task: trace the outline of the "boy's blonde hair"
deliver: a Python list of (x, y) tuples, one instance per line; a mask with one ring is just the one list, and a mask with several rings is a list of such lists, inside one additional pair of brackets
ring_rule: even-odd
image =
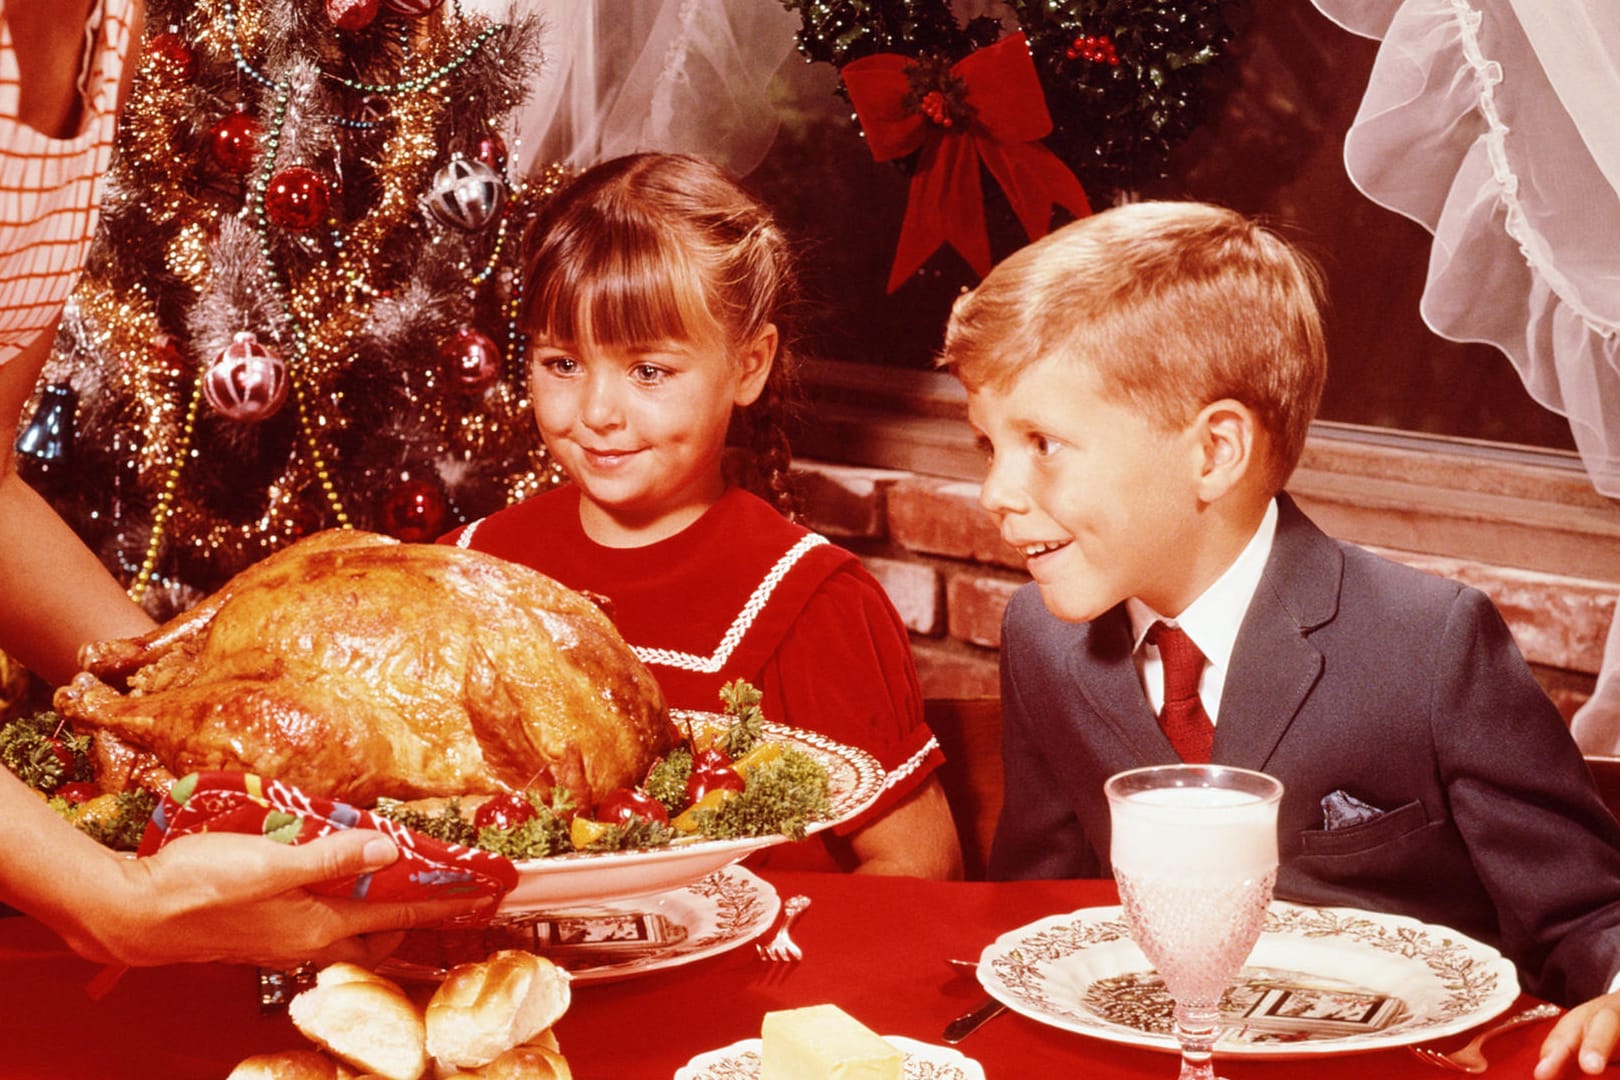
[(641, 152), (600, 163), (576, 177), (550, 200), (532, 226), (526, 263), (523, 325), (555, 343), (639, 346), (674, 340), (716, 341), (734, 349), (754, 340), (768, 325), (776, 325), (781, 341), (763, 392), (752, 405), (733, 412), (731, 440), (750, 458), (739, 463), (739, 480), (789, 514), (797, 508), (788, 470), (791, 457), (787, 433), (796, 405), (797, 376), (787, 322), (796, 287), (791, 246), (768, 207), (715, 164), (689, 155)]
[(1325, 382), (1326, 356), (1319, 308), (1320, 278), (1314, 266), (1273, 231), (1231, 210), (1193, 202), (1144, 202), (1116, 207), (1068, 225), (1011, 255), (953, 305), (941, 360), (969, 388), (1004, 389), (1032, 364), (1050, 358), (1079, 362), (1095, 374), (1101, 394), (1130, 404), (1167, 430), (1185, 425), (1207, 404), (1226, 397), (1253, 409), (1273, 445), (1265, 473), (1273, 491), (1281, 490), (1299, 458)]

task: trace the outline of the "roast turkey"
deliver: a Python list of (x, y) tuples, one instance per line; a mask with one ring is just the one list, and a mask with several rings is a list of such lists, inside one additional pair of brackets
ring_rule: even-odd
[(677, 737), (656, 682), (596, 604), (536, 571), (481, 553), (440, 545), (402, 543), (372, 533), (333, 530), (308, 537), (249, 567), (198, 606), (142, 637), (88, 645), (81, 657), (82, 671), (56, 693), (54, 707), (78, 729), (98, 729), (103, 786), (114, 788), (212, 769), (245, 770), (292, 783), (306, 792), (369, 806), (382, 796), (400, 799), (490, 793), (563, 784), (584, 804), (613, 787), (634, 785)]

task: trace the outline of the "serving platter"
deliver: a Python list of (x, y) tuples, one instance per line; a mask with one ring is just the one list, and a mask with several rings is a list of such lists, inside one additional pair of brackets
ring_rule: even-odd
[[(1497, 950), (1453, 930), (1408, 918), (1347, 908), (1316, 908), (1277, 902), (1270, 907), (1258, 942), (1223, 1005), (1223, 1025), (1214, 1052), (1231, 1057), (1297, 1058), (1375, 1050), (1438, 1038), (1472, 1028), (1508, 1009), (1520, 992), (1514, 967)], [(1019, 1013), (1055, 1027), (1115, 1042), (1170, 1052), (1179, 1051), (1171, 1030), (1170, 999), (1145, 956), (1131, 940), (1121, 906), (1084, 909), (1043, 919), (1004, 934), (982, 952), (976, 974), (988, 993)]]
[[(985, 1074), (980, 1064), (952, 1048), (922, 1042), (899, 1036), (884, 1036), (886, 1040), (905, 1055), (904, 1076), (907, 1080), (984, 1080)], [(761, 1039), (748, 1039), (695, 1057), (675, 1074), (674, 1080), (759, 1080), (761, 1064)]]
[(576, 983), (612, 981), (687, 964), (731, 950), (759, 936), (772, 924), (781, 907), (776, 889), (745, 868), (734, 864), (679, 888), (648, 897), (563, 911), (521, 911), (499, 915), (484, 928), (411, 930), (378, 970), (403, 981), (437, 982), (456, 964), (480, 960), (500, 949), (524, 949), (547, 957), (570, 971)]
[[(696, 881), (759, 850), (790, 841), (785, 835), (774, 835), (729, 840), (681, 839), (666, 848), (619, 852), (575, 853), (514, 862), (520, 880), (499, 905), (501, 912), (542, 909), (555, 910), (664, 893)], [(884, 788), (885, 772), (871, 753), (816, 733), (765, 721), (764, 738), (798, 748), (819, 760), (829, 773), (828, 814), (808, 824), (807, 836), (858, 816), (876, 801)], [(676, 723), (703, 729), (725, 724), (727, 719), (712, 714), (671, 710)]]

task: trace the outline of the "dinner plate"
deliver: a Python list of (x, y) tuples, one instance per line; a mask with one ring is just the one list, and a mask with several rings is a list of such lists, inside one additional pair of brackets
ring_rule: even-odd
[(577, 983), (615, 980), (687, 964), (738, 947), (765, 932), (780, 911), (780, 898), (773, 887), (742, 866), (727, 866), (698, 881), (661, 894), (570, 911), (509, 913), (497, 916), (486, 929), (408, 930), (403, 941), (379, 968), (382, 973), (406, 981), (439, 981), (454, 964), (480, 960), (499, 949), (518, 948), (544, 955), (570, 971)]
[[(885, 1036), (886, 1040), (905, 1054), (905, 1080), (984, 1080), (984, 1071), (978, 1063), (952, 1048), (925, 1043), (899, 1036)], [(674, 1080), (759, 1080), (761, 1040), (756, 1038), (740, 1041), (730, 1046), (696, 1056), (674, 1075)]]
[[(1270, 906), (1259, 940), (1223, 1006), (1224, 1020), (1214, 1051), (1227, 1056), (1301, 1057), (1373, 1050), (1432, 1039), (1469, 1029), (1507, 1009), (1520, 993), (1514, 966), (1494, 949), (1453, 930), (1408, 918), (1346, 908), (1315, 908), (1277, 902)], [(1086, 909), (1048, 917), (1002, 935), (982, 952), (976, 973), (987, 992), (1020, 1013), (1053, 1026), (1112, 1041), (1173, 1052), (1179, 1049), (1171, 1032), (1170, 999), (1146, 958), (1130, 939), (1121, 906)]]
[[(661, 893), (692, 883), (761, 849), (789, 841), (780, 834), (729, 840), (682, 839), (665, 848), (605, 853), (572, 853), (539, 859), (515, 861), (520, 881), (501, 903), (501, 911), (575, 907)], [(814, 733), (766, 721), (763, 730), (765, 739), (787, 743), (812, 755), (826, 767), (829, 775), (829, 813), (808, 824), (807, 833), (813, 834), (859, 815), (876, 800), (883, 790), (884, 770), (869, 752)], [(701, 728), (725, 724), (726, 718), (711, 714), (671, 710), (676, 723)]]

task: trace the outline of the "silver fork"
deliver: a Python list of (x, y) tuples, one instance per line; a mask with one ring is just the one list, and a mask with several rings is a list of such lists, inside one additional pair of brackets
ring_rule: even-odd
[(802, 958), (802, 950), (791, 937), (790, 930), (795, 921), (810, 904), (810, 897), (800, 894), (787, 899), (783, 909), (783, 920), (775, 934), (768, 943), (756, 944), (756, 953), (760, 959), (775, 962), (796, 962)]
[(1446, 1069), (1474, 1074), (1481, 1073), (1487, 1069), (1488, 1063), (1481, 1049), (1482, 1045), (1492, 1037), (1522, 1025), (1556, 1017), (1563, 1011), (1558, 1005), (1543, 1004), (1525, 1010), (1479, 1033), (1464, 1047), (1448, 1053), (1442, 1053), (1430, 1047), (1411, 1045), (1408, 1049), (1422, 1060)]

